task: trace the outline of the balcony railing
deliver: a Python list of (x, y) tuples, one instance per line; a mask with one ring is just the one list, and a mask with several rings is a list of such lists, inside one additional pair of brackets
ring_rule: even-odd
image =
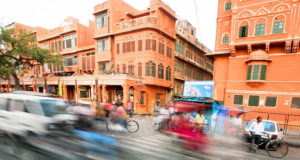
[(157, 23), (157, 18), (152, 16), (148, 16), (144, 17), (128, 20), (114, 24), (115, 32), (122, 32), (136, 29), (144, 27), (155, 27)]

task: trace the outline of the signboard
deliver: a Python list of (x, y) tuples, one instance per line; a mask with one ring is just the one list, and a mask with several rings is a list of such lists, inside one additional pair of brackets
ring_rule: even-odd
[(47, 85), (58, 85), (58, 81), (47, 81)]
[(214, 83), (213, 81), (185, 81), (184, 87), (184, 91), (183, 96), (190, 97), (201, 97), (212, 98), (213, 91), (213, 87)]
[(104, 79), (103, 84), (108, 85), (123, 85), (124, 83), (124, 81), (122, 80), (105, 80)]
[(75, 85), (75, 80), (71, 81), (64, 81), (64, 84), (67, 85)]
[(88, 81), (77, 81), (77, 84), (80, 85), (95, 85), (95, 80), (92, 80)]
[(25, 82), (27, 81), (22, 82), (25, 84), (23, 85), (32, 85), (32, 82), (27, 82), (29, 81)]

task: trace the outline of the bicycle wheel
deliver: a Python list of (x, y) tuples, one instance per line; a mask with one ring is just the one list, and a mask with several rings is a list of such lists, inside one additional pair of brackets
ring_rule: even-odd
[(133, 120), (129, 120), (128, 119), (126, 128), (130, 133), (134, 133), (138, 131), (139, 127), (139, 125), (137, 121)]
[(277, 140), (268, 142), (265, 148), (266, 151), (270, 157), (277, 158), (281, 158), (287, 155), (288, 151), (288, 147), (285, 142), (281, 140), (279, 141), (275, 141)]

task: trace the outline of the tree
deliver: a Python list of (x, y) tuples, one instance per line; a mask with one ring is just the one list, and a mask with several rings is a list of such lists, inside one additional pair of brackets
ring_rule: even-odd
[(50, 54), (49, 49), (40, 48), (37, 42), (35, 33), (30, 33), (23, 30), (16, 31), (13, 29), (7, 29), (1, 28), (0, 33), (0, 78), (6, 80), (13, 78), (15, 82), (15, 86), (17, 89), (21, 89), (19, 78), (23, 76), (24, 71), (32, 69), (38, 65), (42, 65), (46, 63), (61, 64), (60, 55), (56, 55)]

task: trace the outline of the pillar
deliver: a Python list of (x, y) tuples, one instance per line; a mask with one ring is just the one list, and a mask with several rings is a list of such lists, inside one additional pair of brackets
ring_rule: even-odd
[(102, 95), (101, 90), (102, 86), (97, 86), (97, 98), (98, 96), (97, 102), (100, 103), (103, 101), (100, 99), (102, 99)]
[(64, 84), (63, 85), (63, 98), (64, 100), (68, 100), (67, 86)]
[(107, 99), (106, 86), (107, 85), (102, 85), (102, 95), (101, 93), (103, 103), (106, 103), (107, 101), (106, 97)]
[(124, 106), (127, 105), (129, 97), (129, 89), (127, 85), (122, 85), (123, 91), (123, 104)]

